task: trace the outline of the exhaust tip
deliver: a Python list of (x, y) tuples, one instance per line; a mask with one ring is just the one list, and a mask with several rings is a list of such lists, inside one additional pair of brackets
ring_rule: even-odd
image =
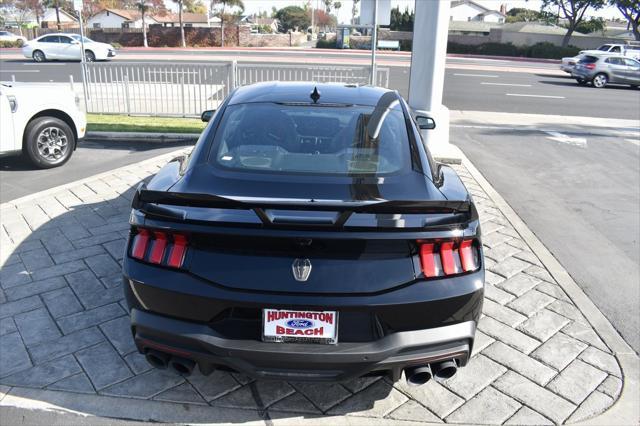
[(453, 360), (449, 360), (437, 364), (433, 366), (434, 376), (437, 382), (442, 382), (452, 377), (456, 374), (457, 370), (457, 363)]
[(432, 377), (431, 369), (428, 365), (422, 366), (412, 367), (405, 369), (405, 375), (408, 385), (413, 386), (417, 386), (422, 385), (428, 382)]
[(173, 357), (170, 362), (170, 366), (174, 371), (180, 375), (185, 377), (191, 375), (192, 372), (195, 366), (195, 362), (189, 359), (177, 357)]
[(152, 350), (148, 350), (145, 355), (145, 358), (149, 364), (156, 368), (161, 369), (166, 369), (168, 365), (169, 361), (169, 355), (158, 351)]

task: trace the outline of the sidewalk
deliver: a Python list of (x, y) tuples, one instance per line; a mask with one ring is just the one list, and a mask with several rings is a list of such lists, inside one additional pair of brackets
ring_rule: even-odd
[(423, 423), (543, 424), (583, 422), (591, 418), (594, 424), (638, 424), (638, 358), (619, 337), (608, 322), (513, 211), (468, 161), (455, 167), (478, 204), (483, 230), (487, 272), (486, 299), (470, 364), (442, 385), (432, 381), (422, 387), (408, 387), (403, 380), (394, 384), (376, 377), (339, 384), (318, 384), (253, 381), (242, 375), (217, 371), (207, 378), (197, 373), (186, 379), (164, 371), (151, 369), (135, 351), (122, 298), (120, 267), (127, 231), (130, 200), (136, 184), (151, 175), (176, 154), (170, 154), (0, 205), (0, 406), (71, 410), (89, 415), (166, 422), (212, 423), (248, 421), (258, 423), (300, 424), (307, 419), (319, 424), (362, 424)]

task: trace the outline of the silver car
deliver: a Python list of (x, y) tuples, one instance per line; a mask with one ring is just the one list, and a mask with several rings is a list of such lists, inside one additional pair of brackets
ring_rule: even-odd
[(603, 56), (589, 55), (584, 55), (576, 64), (571, 74), (576, 80), (578, 84), (585, 85), (590, 82), (594, 87), (599, 88), (605, 87), (608, 84), (622, 84), (634, 87), (640, 86), (640, 64), (637, 60), (621, 56), (615, 56), (607, 55)]

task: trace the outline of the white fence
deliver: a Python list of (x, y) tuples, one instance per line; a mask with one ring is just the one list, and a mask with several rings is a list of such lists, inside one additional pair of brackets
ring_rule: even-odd
[[(273, 65), (253, 64), (249, 63), (239, 64), (234, 61), (202, 64), (116, 63), (86, 63), (87, 91), (87, 111), (93, 113), (166, 116), (199, 116), (204, 110), (217, 108), (235, 87), (266, 81), (292, 81), (335, 82), (367, 85), (370, 78), (370, 67), (347, 66)], [(385, 68), (377, 68), (376, 84), (387, 88), (389, 83), (389, 70)]]

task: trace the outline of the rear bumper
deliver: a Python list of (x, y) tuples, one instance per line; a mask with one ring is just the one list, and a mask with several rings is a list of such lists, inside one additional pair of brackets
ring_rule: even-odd
[(158, 350), (178, 356), (190, 358), (196, 362), (204, 375), (220, 367), (236, 370), (256, 379), (269, 379), (315, 381), (343, 381), (378, 372), (391, 375), (394, 380), (400, 379), (403, 368), (414, 365), (422, 365), (454, 358), (460, 366), (466, 365), (472, 347), (476, 325), (475, 320), (442, 327), (394, 333), (376, 341), (363, 343), (340, 343), (333, 345), (261, 342), (254, 340), (234, 340), (224, 338), (207, 326), (166, 317), (132, 308), (131, 313), (132, 328), (138, 350), (143, 353), (150, 349)]

